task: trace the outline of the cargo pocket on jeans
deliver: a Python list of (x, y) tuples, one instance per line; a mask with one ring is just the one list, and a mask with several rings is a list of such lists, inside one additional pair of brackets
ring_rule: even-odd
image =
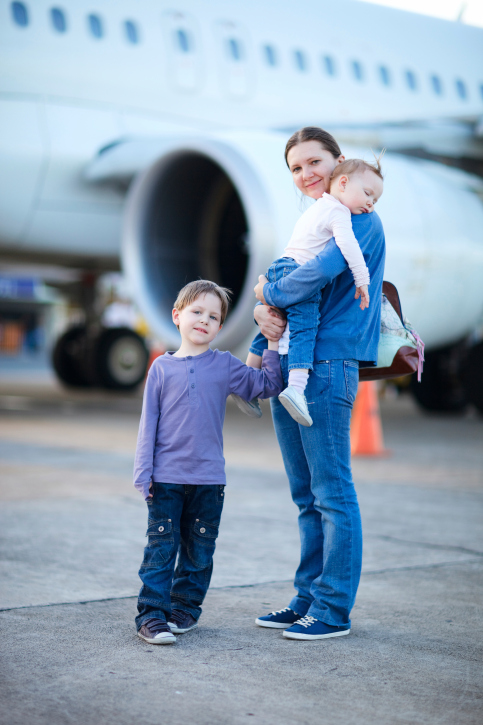
[(174, 544), (173, 527), (171, 520), (167, 519), (153, 521), (148, 519), (148, 528), (146, 534), (148, 538), (148, 543), (145, 549), (144, 556), (143, 567), (155, 567), (169, 560), (172, 553)]
[(203, 569), (208, 567), (211, 563), (215, 549), (216, 543), (216, 539), (218, 535), (218, 527), (199, 520), (197, 520), (194, 524), (188, 543), (188, 555), (193, 564), (198, 568)]

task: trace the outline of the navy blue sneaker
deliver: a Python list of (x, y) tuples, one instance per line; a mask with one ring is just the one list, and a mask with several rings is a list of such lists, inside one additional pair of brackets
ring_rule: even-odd
[(270, 628), (285, 629), (300, 619), (300, 615), (295, 612), (288, 607), (284, 608), (284, 609), (272, 612), (268, 615), (260, 617), (255, 620), (255, 623), (260, 626)]
[(333, 637), (347, 635), (350, 633), (350, 627), (346, 626), (330, 626), (318, 620), (311, 616), (307, 615), (294, 623), (294, 625), (284, 631), (283, 636), (287, 638), (301, 640), (313, 640)]

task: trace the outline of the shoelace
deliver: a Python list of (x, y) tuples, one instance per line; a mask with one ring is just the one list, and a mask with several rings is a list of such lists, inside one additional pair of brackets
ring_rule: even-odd
[(289, 606), (285, 608), (280, 610), (274, 611), (269, 614), (274, 615), (282, 614), (286, 612), (292, 611)]
[(144, 623), (153, 634), (156, 635), (162, 632), (170, 631), (166, 622), (155, 618), (151, 618)]
[(309, 615), (306, 615), (306, 616), (300, 619), (294, 624), (299, 625), (300, 625), (306, 628), (310, 626), (317, 621), (315, 618)]

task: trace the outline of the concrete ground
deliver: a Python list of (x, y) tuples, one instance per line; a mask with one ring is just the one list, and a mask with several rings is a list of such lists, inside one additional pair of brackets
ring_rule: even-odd
[(229, 725), (248, 722), (272, 725), (352, 723), (372, 725), (426, 723), (479, 724), (483, 721), (481, 696), (483, 553), (483, 421), (471, 414), (459, 419), (421, 415), (408, 397), (381, 401), (385, 442), (392, 455), (382, 459), (354, 459), (354, 475), (361, 505), (365, 537), (363, 573), (350, 636), (319, 642), (286, 642), (279, 631), (256, 628), (255, 616), (286, 606), (294, 592), (291, 581), (297, 563), (299, 546), (296, 518), (267, 408), (261, 421), (250, 421), (229, 403), (225, 433), (228, 485), (212, 583), (198, 629), (178, 637), (174, 647), (152, 647), (136, 637), (133, 621), (146, 522), (145, 504), (132, 488), (131, 475), (140, 406), (140, 394), (65, 393), (49, 378), (9, 373), (0, 379), (0, 546), (1, 554), (0, 625), (2, 629), (0, 689), (0, 723), (7, 725), (173, 724)]

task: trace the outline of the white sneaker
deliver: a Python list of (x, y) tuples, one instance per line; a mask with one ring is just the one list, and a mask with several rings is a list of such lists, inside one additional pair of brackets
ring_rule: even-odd
[(233, 400), (239, 408), (243, 412), (250, 417), (258, 418), (262, 417), (262, 411), (259, 404), (258, 398), (255, 398), (250, 401), (246, 401), (238, 395), (232, 394), (231, 396)]
[(279, 396), (279, 400), (283, 406), (296, 422), (306, 427), (312, 426), (313, 422), (308, 410), (307, 402), (305, 396), (297, 392), (297, 390), (292, 386), (288, 386)]

